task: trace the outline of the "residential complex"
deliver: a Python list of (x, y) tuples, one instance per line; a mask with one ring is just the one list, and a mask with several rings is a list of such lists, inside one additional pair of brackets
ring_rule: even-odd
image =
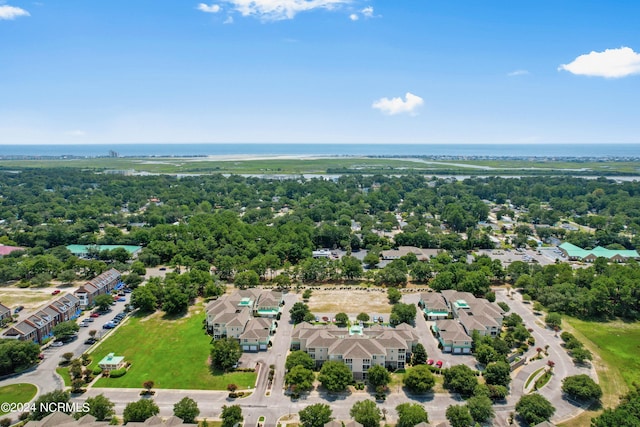
[(475, 330), (482, 336), (496, 336), (500, 333), (504, 312), (498, 305), (481, 298), (477, 298), (470, 293), (451, 290), (445, 290), (440, 293), (431, 292), (421, 294), (419, 305), (423, 310), (423, 314), (427, 320), (433, 320), (432, 330), (445, 352), (460, 353), (471, 353), (472, 341), (471, 336)]
[(8, 328), (4, 333), (2, 338), (18, 339), (24, 341), (29, 340), (40, 343), (45, 339), (53, 336), (53, 328), (59, 323), (77, 318), (81, 312), (80, 302), (78, 298), (71, 294), (67, 294), (57, 298), (43, 308), (27, 316), (27, 318)]
[(351, 370), (356, 380), (362, 380), (366, 379), (368, 369), (374, 365), (382, 365), (392, 370), (403, 369), (406, 363), (410, 360), (412, 349), (418, 342), (418, 337), (411, 326), (403, 323), (394, 328), (375, 325), (369, 328), (364, 328), (360, 326), (353, 326), (349, 328), (341, 328), (334, 325), (327, 325), (317, 326), (304, 322), (296, 327), (292, 334), (291, 341), (291, 349), (305, 351), (314, 359), (318, 368), (327, 360), (344, 362)]
[(121, 277), (120, 272), (114, 269), (110, 269), (84, 284), (77, 289), (73, 294), (80, 300), (80, 306), (84, 309), (91, 307), (96, 296), (109, 293), (115, 289), (124, 286), (120, 281)]
[(214, 340), (224, 338), (234, 338), (238, 339), (244, 351), (255, 351), (267, 349), (277, 326), (276, 320), (282, 311), (283, 301), (283, 296), (281, 292), (270, 291), (254, 288), (245, 290), (238, 290), (231, 294), (222, 297), (209, 303), (206, 308), (206, 319), (207, 331), (212, 335)]
[[(76, 420), (75, 418), (62, 412), (54, 412), (39, 421), (29, 421), (24, 427), (101, 427), (110, 425), (109, 421), (97, 421), (95, 417), (87, 414)], [(164, 420), (158, 416), (154, 416), (142, 422), (131, 422), (127, 423), (128, 426), (139, 427), (159, 427), (167, 426), (175, 427), (192, 426), (195, 424), (185, 424), (182, 419), (172, 416)]]

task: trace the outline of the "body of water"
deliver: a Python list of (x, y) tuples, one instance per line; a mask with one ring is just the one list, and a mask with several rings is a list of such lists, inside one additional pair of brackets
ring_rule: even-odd
[(640, 144), (473, 144), (302, 144), (254, 144), (117, 144), (55, 145), (0, 145), (0, 157), (27, 156), (61, 157), (65, 156), (86, 157), (101, 157), (108, 156), (111, 150), (120, 156), (140, 157), (228, 156), (239, 155), (270, 156), (300, 155), (309, 156), (425, 156), (458, 158), (465, 157), (481, 157), (488, 158), (511, 157), (582, 158), (618, 158), (627, 159), (640, 158)]

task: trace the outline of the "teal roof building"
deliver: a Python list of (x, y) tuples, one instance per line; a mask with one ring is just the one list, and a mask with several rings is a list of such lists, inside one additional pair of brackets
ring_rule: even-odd
[(640, 256), (636, 250), (613, 250), (598, 246), (591, 250), (583, 249), (568, 242), (564, 242), (559, 247), (562, 253), (570, 260), (574, 260), (592, 262), (601, 257), (613, 262), (625, 262), (629, 259), (639, 259)]
[(105, 250), (112, 250), (118, 248), (122, 248), (126, 250), (130, 255), (133, 259), (139, 253), (142, 248), (141, 246), (129, 245), (83, 245), (75, 244), (66, 246), (67, 249), (74, 255), (83, 258), (87, 258), (91, 252), (95, 253), (96, 251), (99, 252)]

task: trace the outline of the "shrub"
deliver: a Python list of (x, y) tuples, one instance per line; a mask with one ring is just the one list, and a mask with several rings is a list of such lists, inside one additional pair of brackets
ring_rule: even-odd
[(109, 371), (109, 377), (113, 378), (117, 378), (121, 377), (125, 375), (127, 371), (125, 368), (120, 369)]
[(92, 371), (93, 375), (97, 375), (95, 376), (102, 374), (103, 370), (98, 366), (96, 366)]

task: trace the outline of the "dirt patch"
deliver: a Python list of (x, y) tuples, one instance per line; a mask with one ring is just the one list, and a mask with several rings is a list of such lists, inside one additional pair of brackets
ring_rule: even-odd
[(0, 301), (6, 306), (10, 308), (19, 305), (23, 305), (28, 312), (43, 305), (47, 301), (52, 300), (51, 290), (45, 290), (15, 289), (8, 289), (0, 291)]
[(385, 289), (373, 288), (368, 289), (360, 288), (336, 288), (332, 289), (322, 289), (314, 290), (308, 304), (312, 313), (334, 313), (343, 312), (355, 316), (361, 312), (381, 314), (387, 314), (391, 312), (392, 306), (389, 304)]

